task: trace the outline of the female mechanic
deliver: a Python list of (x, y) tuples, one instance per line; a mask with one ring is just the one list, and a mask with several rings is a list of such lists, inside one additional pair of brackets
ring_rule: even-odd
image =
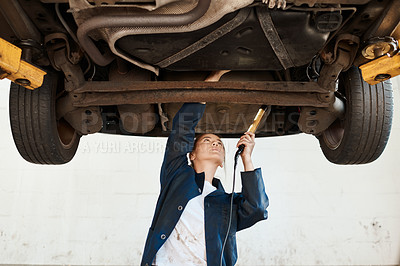
[[(242, 184), (242, 192), (233, 194), (233, 209), (228, 237), (225, 241), (229, 223), (231, 194), (226, 193), (220, 181), (214, 177), (217, 168), (223, 166), (225, 154), (225, 149), (219, 137), (213, 134), (202, 134), (195, 139), (195, 128), (205, 109), (205, 103), (184, 103), (173, 119), (172, 129), (167, 142), (166, 149), (160, 175), (161, 188), (154, 215), (144, 248), (141, 265), (145, 266), (154, 265), (233, 265), (237, 262), (236, 232), (249, 227), (261, 220), (267, 219), (268, 199), (264, 189), (264, 185), (260, 168), (254, 169), (251, 156), (255, 144), (253, 132), (245, 132), (236, 145), (244, 144), (245, 148), (241, 155), (245, 171), (241, 172)], [(191, 163), (189, 166), (187, 156), (188, 152)]]

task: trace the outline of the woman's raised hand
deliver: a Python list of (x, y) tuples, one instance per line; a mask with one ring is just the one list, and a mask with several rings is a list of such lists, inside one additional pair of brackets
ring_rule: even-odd
[(238, 147), (242, 144), (246, 146), (241, 154), (241, 156), (245, 169), (245, 171), (249, 171), (254, 170), (253, 163), (252, 165), (251, 155), (255, 145), (255, 134), (251, 132), (245, 132), (240, 138), (236, 146), (237, 147)]

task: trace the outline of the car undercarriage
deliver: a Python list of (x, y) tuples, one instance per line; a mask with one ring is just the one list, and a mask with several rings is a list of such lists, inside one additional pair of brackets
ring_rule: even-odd
[(329, 161), (339, 164), (360, 164), (375, 161), (383, 151), (389, 137), (393, 110), (392, 90), (389, 78), (399, 74), (400, 1), (388, 0), (137, 0), (123, 1), (109, 0), (13, 0), (0, 2), (0, 37), (20, 48), (23, 60), (47, 72), (42, 87), (31, 90), (26, 89), (29, 79), (15, 79), (10, 92), (10, 120), (15, 143), (22, 157), (30, 162), (44, 164), (59, 164), (68, 162), (74, 157), (81, 136), (99, 132), (103, 133), (146, 136), (169, 136), (172, 118), (183, 102), (207, 102), (206, 112), (196, 129), (197, 133), (217, 133), (224, 137), (237, 137), (247, 130), (261, 104), (271, 106), (269, 115), (263, 119), (256, 133), (258, 137), (279, 136), (302, 133), (313, 134), (319, 139), (322, 151)]

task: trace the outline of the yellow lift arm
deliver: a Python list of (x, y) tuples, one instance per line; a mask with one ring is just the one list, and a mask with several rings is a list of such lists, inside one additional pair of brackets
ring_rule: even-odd
[(22, 60), (21, 59), (22, 50), (12, 44), (1, 38), (0, 39), (0, 79), (8, 78), (13, 82), (20, 85), (32, 90), (37, 88), (41, 86), (43, 82), (44, 76), (46, 72)]
[(372, 86), (380, 82), (394, 77), (400, 75), (400, 53), (395, 54), (397, 55), (391, 56), (385, 55), (367, 63), (359, 66), (362, 72), (363, 79)]

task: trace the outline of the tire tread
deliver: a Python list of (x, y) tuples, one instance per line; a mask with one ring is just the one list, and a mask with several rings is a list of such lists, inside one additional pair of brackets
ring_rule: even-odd
[(15, 144), (20, 154), (26, 161), (37, 164), (63, 164), (69, 162), (75, 154), (79, 143), (79, 135), (70, 148), (64, 148), (59, 138), (57, 128), (57, 122), (55, 116), (55, 102), (53, 102), (55, 98), (56, 76), (51, 74), (45, 76), (44, 85), (32, 91), (16, 84), (12, 83), (10, 88), (9, 109), (11, 129)]
[(333, 163), (340, 164), (364, 164), (372, 162), (378, 158), (382, 153), (387, 143), (390, 134), (393, 112), (393, 95), (391, 82), (387, 81), (374, 85), (370, 85), (363, 80), (359, 68), (353, 67), (341, 74), (340, 80), (345, 88), (347, 100), (344, 132), (344, 136), (339, 146), (335, 149), (331, 149), (326, 145), (323, 137), (319, 137), (321, 148), (327, 159)]

